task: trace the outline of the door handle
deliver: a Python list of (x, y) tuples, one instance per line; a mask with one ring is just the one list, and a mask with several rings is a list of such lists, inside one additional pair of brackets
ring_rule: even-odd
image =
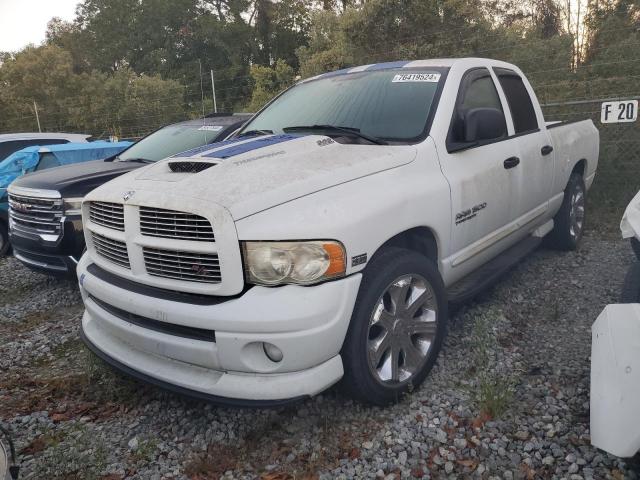
[(513, 168), (519, 164), (520, 163), (520, 159), (519, 158), (514, 156), (509, 158), (505, 160), (503, 164), (505, 169), (509, 169)]
[(546, 145), (541, 148), (541, 154), (544, 156), (548, 155), (553, 152), (553, 147), (549, 145)]

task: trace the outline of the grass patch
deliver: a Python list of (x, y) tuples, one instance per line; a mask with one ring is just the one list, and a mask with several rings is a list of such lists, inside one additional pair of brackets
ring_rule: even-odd
[(64, 439), (53, 444), (38, 456), (35, 462), (34, 478), (45, 478), (53, 480), (98, 480), (107, 464), (107, 447), (104, 442), (84, 425), (76, 424), (64, 432)]
[(84, 348), (85, 348), (80, 338), (74, 338), (63, 343), (56, 345), (50, 352), (54, 360), (58, 360), (67, 359), (71, 357), (82, 355)]
[(0, 381), (0, 406), (0, 417), (8, 418), (14, 416), (44, 410), (52, 411), (57, 421), (67, 421), (78, 415), (90, 415), (100, 417), (115, 413), (119, 409), (126, 408), (139, 403), (142, 397), (150, 391), (150, 387), (136, 382), (113, 371), (90, 351), (78, 339), (69, 341), (55, 349), (54, 354), (61, 360), (46, 362), (34, 369), (13, 370)]
[(184, 473), (192, 480), (216, 480), (230, 470), (236, 475), (245, 474), (253, 478), (275, 480), (298, 479), (317, 479), (317, 472), (325, 470), (331, 470), (339, 466), (339, 460), (343, 458), (355, 459), (360, 457), (360, 446), (363, 441), (370, 438), (371, 432), (379, 430), (380, 426), (372, 422), (359, 426), (358, 432), (341, 427), (334, 417), (318, 416), (310, 427), (315, 434), (310, 440), (311, 446), (307, 451), (298, 451), (292, 456), (293, 451), (297, 444), (296, 434), (289, 431), (286, 427), (293, 415), (292, 410), (288, 409), (268, 419), (246, 434), (239, 444), (231, 446), (221, 443), (211, 444), (205, 453), (195, 455), (186, 462)]
[(507, 372), (497, 359), (497, 355), (500, 348), (494, 326), (503, 316), (501, 312), (496, 310), (492, 310), (482, 314), (477, 318), (473, 331), (470, 348), (470, 367), (469, 372), (472, 378), (472, 384), (467, 387), (474, 402), (479, 408), (480, 417), (496, 418), (502, 415), (509, 407), (515, 393), (516, 377), (512, 372)]
[(158, 443), (157, 439), (154, 438), (140, 439), (137, 447), (130, 455), (130, 460), (134, 463), (143, 462), (148, 463), (155, 459)]
[(17, 288), (14, 286), (4, 288), (6, 287), (0, 287), (0, 306), (16, 303), (20, 300), (27, 296), (32, 294), (30, 286), (22, 286), (21, 288)]
[(145, 385), (138, 382), (115, 371), (105, 363), (85, 346), (83, 346), (82, 363), (84, 367), (83, 375), (87, 388), (91, 393), (92, 400), (102, 402), (130, 403), (134, 403), (138, 401), (143, 393), (148, 392), (149, 388)]
[(33, 440), (25, 447), (20, 452), (21, 455), (35, 455), (46, 450), (50, 447), (54, 447), (60, 444), (64, 439), (66, 435), (63, 431), (51, 428), (45, 431), (39, 436)]

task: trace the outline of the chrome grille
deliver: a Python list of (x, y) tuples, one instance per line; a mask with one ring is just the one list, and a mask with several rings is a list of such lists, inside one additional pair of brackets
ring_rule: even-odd
[(20, 232), (44, 236), (48, 235), (53, 237), (47, 240), (55, 240), (62, 234), (62, 227), (63, 205), (62, 199), (58, 199), (40, 198), (13, 194), (9, 194), (10, 217), (12, 221), (12, 228)]
[(221, 283), (221, 277), (218, 254), (201, 253), (165, 250), (147, 247), (143, 247), (143, 252), (146, 269), (148, 274), (155, 276), (181, 280), (194, 282), (211, 283)]
[(215, 241), (213, 230), (209, 221), (205, 218), (198, 215), (170, 210), (148, 207), (139, 207), (141, 233), (148, 236), (172, 238), (178, 239), (200, 241)]
[(94, 223), (109, 228), (117, 230), (124, 231), (124, 214), (123, 205), (115, 203), (92, 201), (89, 206), (89, 212), (90, 220)]
[(106, 237), (93, 232), (92, 233), (93, 246), (97, 254), (114, 263), (125, 268), (130, 268), (128, 253), (126, 243)]

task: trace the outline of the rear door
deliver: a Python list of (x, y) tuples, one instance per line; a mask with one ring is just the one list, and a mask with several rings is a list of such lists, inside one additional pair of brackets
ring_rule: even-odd
[(516, 216), (520, 224), (524, 227), (546, 213), (552, 192), (552, 187), (555, 157), (550, 136), (545, 127), (541, 112), (536, 111), (537, 100), (531, 88), (518, 73), (512, 70), (501, 68), (494, 68), (512, 117), (515, 137), (517, 141), (520, 161), (521, 175), (516, 179), (518, 194), (513, 199), (516, 210)]
[(504, 111), (503, 104), (490, 71), (485, 67), (468, 70), (462, 78), (450, 125), (446, 152), (439, 153), (443, 172), (451, 187), (452, 217), (451, 267), (463, 266), (462, 271), (470, 271), (491, 257), (486, 255), (488, 249), (507, 236), (504, 227), (514, 219), (513, 200), (518, 194), (516, 178), (519, 174), (519, 168), (505, 167), (505, 161), (518, 156), (518, 140), (508, 136), (511, 121), (506, 117), (507, 129), (501, 137), (485, 141), (480, 145), (465, 147), (460, 126), (466, 112), (471, 109), (488, 108)]

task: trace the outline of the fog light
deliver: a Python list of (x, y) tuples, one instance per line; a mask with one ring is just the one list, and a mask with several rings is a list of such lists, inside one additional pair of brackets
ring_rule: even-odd
[(279, 348), (272, 344), (264, 342), (263, 347), (265, 353), (270, 360), (277, 363), (281, 361), (283, 357), (283, 353)]

